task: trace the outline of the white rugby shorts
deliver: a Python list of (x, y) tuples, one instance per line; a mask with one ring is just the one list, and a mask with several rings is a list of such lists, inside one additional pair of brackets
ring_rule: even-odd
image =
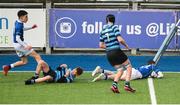
[(33, 50), (34, 49), (26, 50), (28, 49), (24, 49), (26, 48), (18, 43), (13, 43), (15, 49), (17, 54), (19, 57), (28, 56)]

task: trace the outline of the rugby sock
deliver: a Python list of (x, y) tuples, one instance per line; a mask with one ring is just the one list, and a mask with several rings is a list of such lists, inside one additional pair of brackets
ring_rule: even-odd
[(35, 78), (39, 78), (39, 74), (35, 73), (34, 76)]
[(14, 64), (10, 64), (10, 69), (13, 68), (14, 68)]
[(112, 85), (113, 87), (117, 88), (117, 82), (115, 80)]
[(11, 69), (11, 65), (6, 65), (10, 68), (8, 69)]
[(27, 80), (25, 81), (25, 85), (35, 84), (33, 83), (35, 83), (35, 79), (30, 79), (32, 80)]
[(9, 67), (8, 72), (11, 68), (11, 65), (6, 65)]
[(33, 85), (35, 83), (35, 79), (32, 79), (31, 82)]
[(129, 81), (125, 81), (125, 86), (131, 87), (130, 86), (130, 82)]
[(104, 69), (100, 69), (102, 70), (102, 73), (104, 73)]

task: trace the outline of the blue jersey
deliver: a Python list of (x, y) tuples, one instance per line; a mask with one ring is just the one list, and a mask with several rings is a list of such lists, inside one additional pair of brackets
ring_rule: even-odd
[(102, 30), (100, 34), (100, 42), (104, 42), (106, 46), (106, 50), (109, 51), (115, 49), (119, 49), (120, 47), (120, 45), (117, 39), (117, 36), (120, 36), (120, 33), (118, 27), (114, 25), (105, 25)]
[(24, 31), (23, 33), (24, 25), (21, 21), (17, 20), (16, 19), (15, 24), (13, 35), (13, 41), (14, 43), (18, 43), (16, 40), (16, 36), (19, 35), (21, 40), (24, 41), (24, 35), (23, 37)]
[[(66, 69), (62, 67), (61, 70), (55, 70), (56, 74), (55, 82), (56, 82), (62, 77), (66, 74)], [(71, 79), (73, 81), (75, 77), (76, 76), (72, 75), (70, 68), (69, 71), (70, 69), (70, 74), (66, 79), (68, 83), (69, 83)]]
[(160, 70), (154, 65), (144, 65), (146, 66), (142, 66), (136, 69), (142, 74), (142, 78), (146, 78), (150, 76), (152, 72), (153, 71), (158, 72)]

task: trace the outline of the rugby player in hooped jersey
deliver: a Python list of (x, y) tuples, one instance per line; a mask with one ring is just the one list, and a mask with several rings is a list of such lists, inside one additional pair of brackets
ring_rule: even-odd
[(115, 77), (114, 76), (114, 81), (111, 87), (111, 90), (115, 93), (120, 93), (118, 89), (118, 85), (117, 84), (119, 80), (123, 73), (123, 71), (127, 70), (127, 73), (124, 88), (126, 91), (134, 93), (135, 91), (135, 89), (131, 88), (130, 84), (130, 80), (131, 76), (132, 68), (130, 61), (126, 55), (120, 48), (120, 43), (128, 49), (129, 49), (128, 45), (126, 43), (122, 37), (121, 38), (120, 32), (118, 28), (115, 24), (115, 16), (111, 14), (110, 14), (106, 16), (106, 24), (103, 28), (100, 34), (100, 38), (99, 47), (107, 50), (106, 51), (107, 58), (109, 62), (117, 71), (117, 73)]

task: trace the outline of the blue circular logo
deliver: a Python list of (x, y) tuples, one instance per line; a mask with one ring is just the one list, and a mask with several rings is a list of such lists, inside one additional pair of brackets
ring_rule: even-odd
[(59, 19), (58, 19), (55, 24), (55, 31), (56, 33), (59, 37), (67, 39), (73, 37), (77, 30), (77, 26), (74, 20), (68, 17), (63, 17)]

